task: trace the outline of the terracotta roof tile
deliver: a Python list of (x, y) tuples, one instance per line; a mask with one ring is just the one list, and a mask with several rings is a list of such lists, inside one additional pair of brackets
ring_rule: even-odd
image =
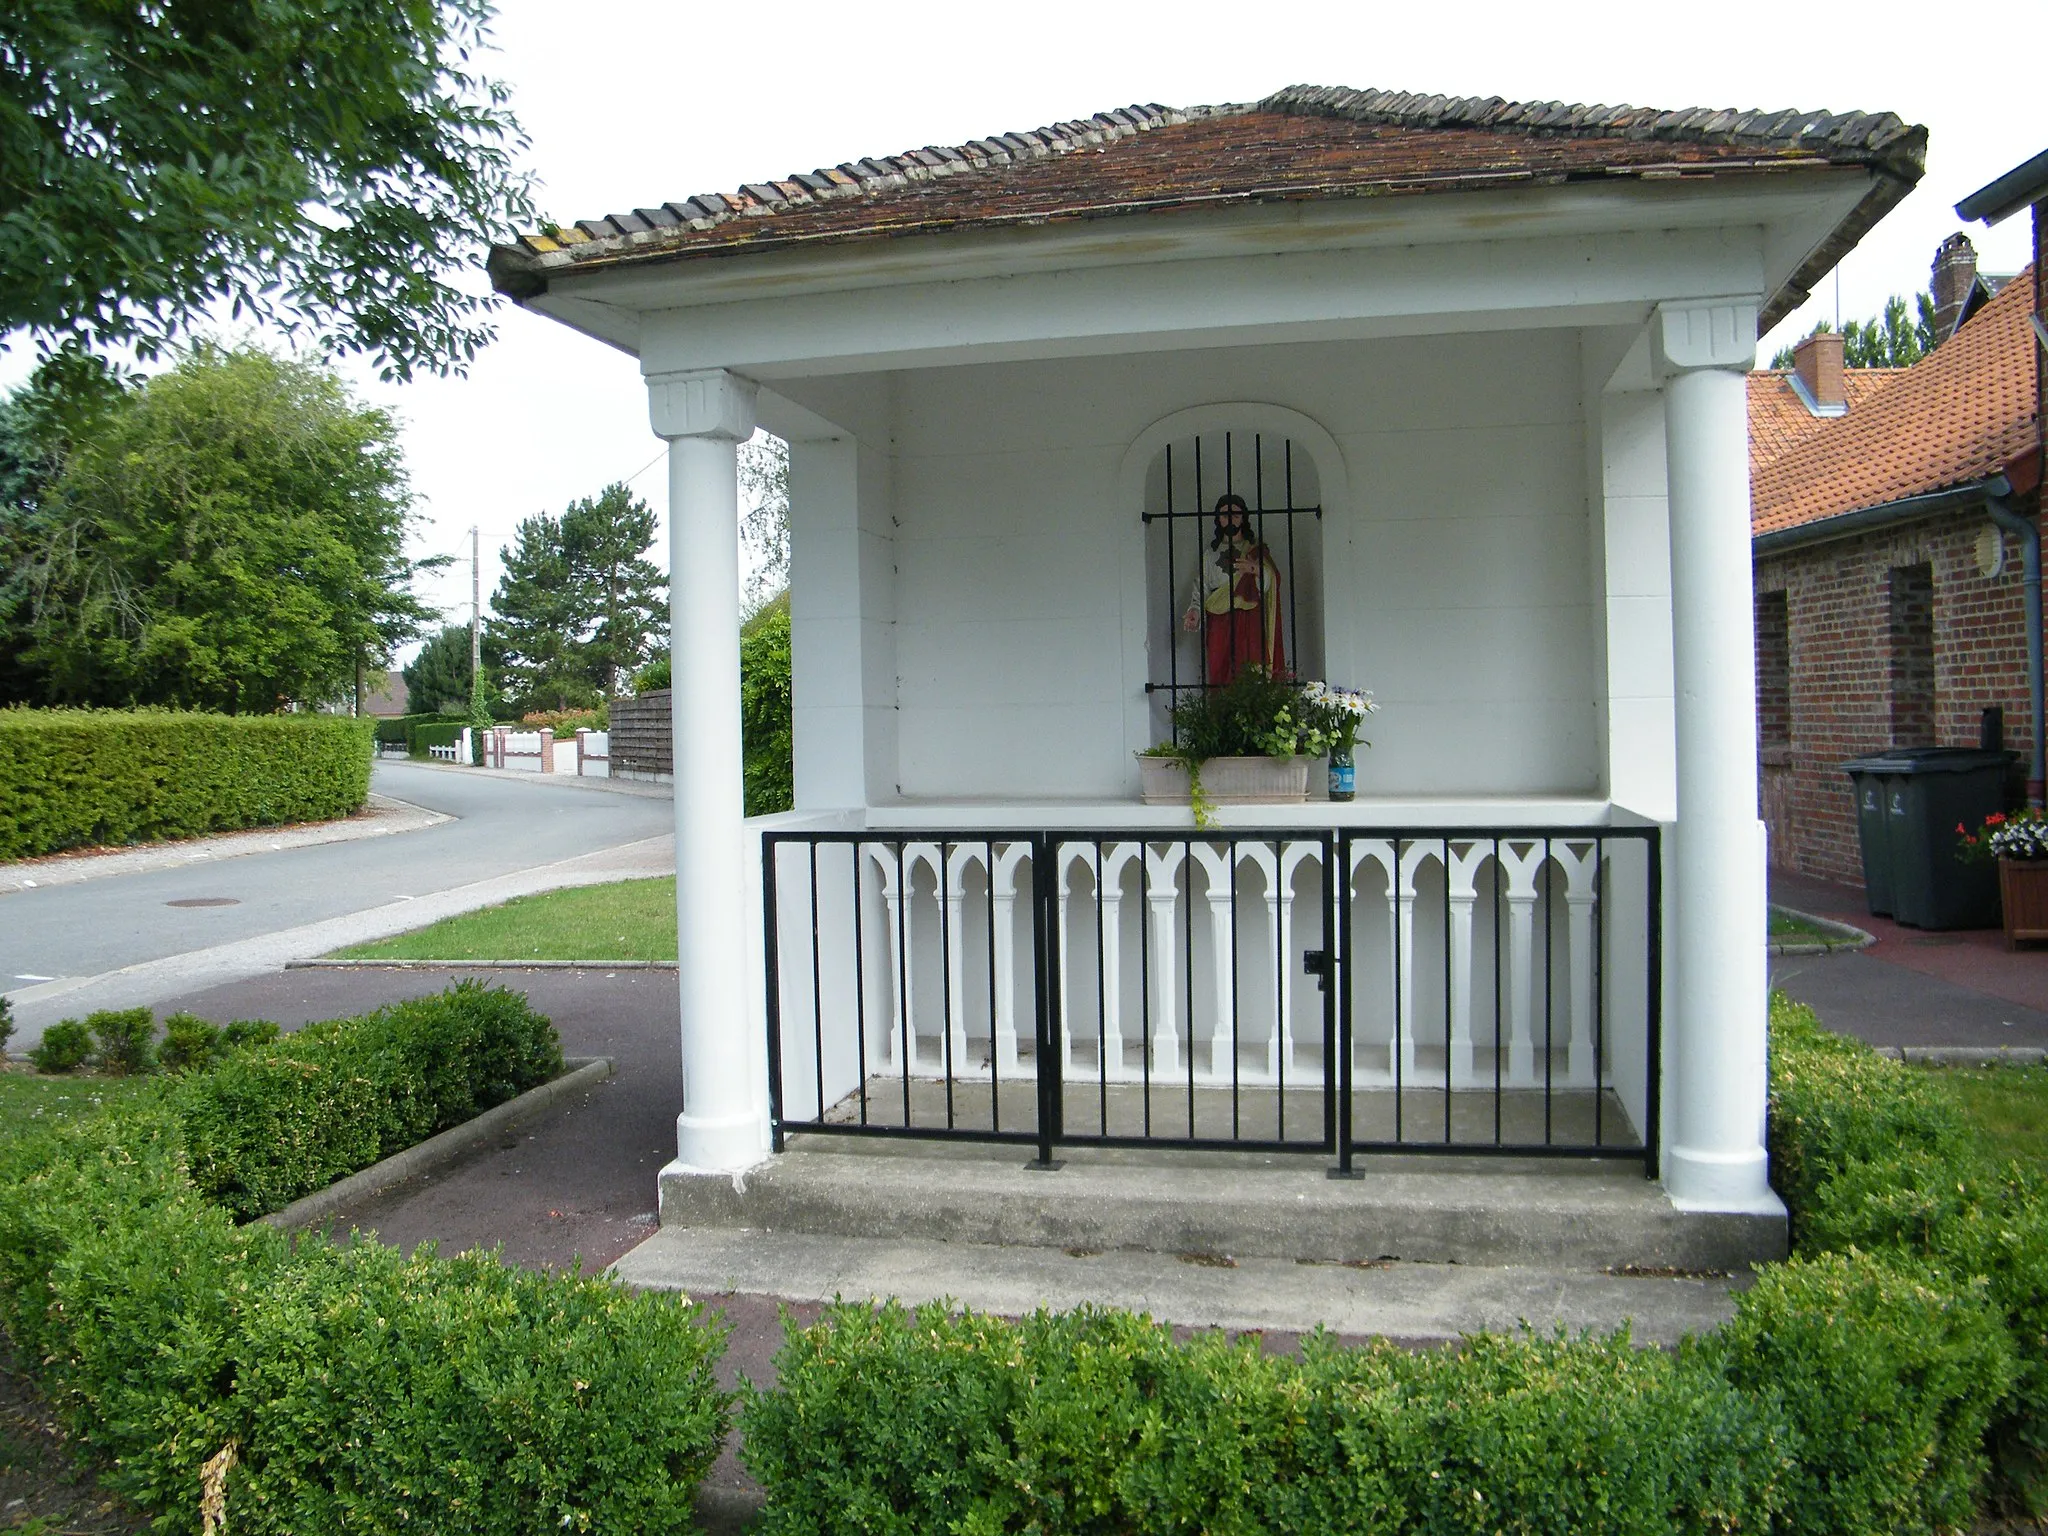
[(1803, 166), (1854, 165), (1882, 173), (1833, 239), (1766, 305), (1765, 328), (1802, 299), (1807, 286), (1919, 179), (1926, 131), (1886, 114), (1578, 106), (1295, 86), (1253, 104), (1181, 109), (1138, 105), (1033, 131), (871, 158), (673, 204), (675, 224), (633, 219), (580, 221), (495, 248), (489, 265), (497, 287), (520, 298), (539, 293), (557, 272), (651, 260), (679, 260), (798, 245), (1131, 214), (1168, 208), (1541, 185), (1571, 181), (1757, 173)]
[(1855, 368), (1842, 371), (1847, 412), (1839, 417), (1816, 416), (1793, 389), (1790, 370), (1759, 370), (1749, 374), (1750, 459), (1752, 474), (1811, 435), (1836, 426), (1867, 405), (1881, 387), (1907, 370), (1894, 368)]
[[(2024, 272), (1936, 351), (1883, 386), (1863, 411), (1855, 409), (1758, 466), (1752, 455), (1752, 532), (1762, 534), (1816, 523), (1835, 516), (1982, 479), (2020, 458), (2036, 443), (2036, 341), (2031, 327), (2033, 285)], [(1751, 384), (1751, 423), (1757, 422), (1757, 385)]]

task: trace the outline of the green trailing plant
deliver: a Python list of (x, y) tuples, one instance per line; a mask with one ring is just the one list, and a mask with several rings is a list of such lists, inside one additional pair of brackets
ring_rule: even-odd
[(53, 1074), (69, 1073), (86, 1064), (92, 1055), (93, 1045), (91, 1033), (83, 1023), (75, 1020), (65, 1020), (47, 1027), (38, 1044), (28, 1052), (28, 1059), (38, 1072)]

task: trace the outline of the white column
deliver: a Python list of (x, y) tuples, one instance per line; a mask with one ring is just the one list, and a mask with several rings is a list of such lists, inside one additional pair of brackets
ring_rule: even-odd
[(1664, 392), (1672, 587), (1677, 812), (1668, 907), (1671, 967), (1665, 1035), (1668, 1066), (1663, 1171), (1667, 1191), (1681, 1208), (1728, 1211), (1782, 1210), (1768, 1184), (1764, 1132), (1766, 1086), (1766, 933), (1763, 830), (1758, 818), (1746, 374), (1755, 357), (1756, 304), (1743, 298), (1661, 305), (1651, 321), (1653, 351)]
[(766, 1085), (755, 1080), (749, 989), (764, 986), (763, 978), (740, 958), (759, 951), (746, 926), (760, 917), (746, 899), (743, 779), (739, 699), (738, 494), (736, 446), (753, 433), (755, 385), (721, 370), (648, 377), (652, 429), (670, 443), (673, 761), (684, 1108), (678, 1119), (678, 1163), (696, 1170), (735, 1170), (760, 1161), (766, 1145)]

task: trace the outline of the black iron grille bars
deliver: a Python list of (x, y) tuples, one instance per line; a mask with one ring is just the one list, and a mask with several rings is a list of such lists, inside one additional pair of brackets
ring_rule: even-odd
[(1660, 845), (1656, 828), (1340, 829), (1231, 834), (1036, 830), (999, 832), (775, 831), (763, 835), (768, 1051), (776, 1149), (790, 1133), (972, 1139), (1031, 1146), (1044, 1165), (1063, 1144), (1321, 1152), (1348, 1173), (1358, 1152), (1634, 1157), (1655, 1171), (1661, 978)]

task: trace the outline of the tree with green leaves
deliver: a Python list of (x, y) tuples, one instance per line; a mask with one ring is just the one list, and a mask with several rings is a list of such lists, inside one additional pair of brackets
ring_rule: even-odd
[(653, 644), (667, 629), (667, 579), (645, 556), (655, 541), (656, 525), (651, 507), (632, 496), (627, 485), (614, 482), (596, 497), (574, 501), (561, 517), (563, 549), (590, 626), (579, 650), (585, 675), (607, 698), (616, 697), (651, 653)]
[(528, 710), (559, 710), (589, 705), (596, 697), (580, 665), (579, 645), (588, 617), (574, 584), (560, 518), (541, 512), (518, 523), (512, 544), (501, 549), (503, 573), (491, 600), (495, 618), (488, 631), (493, 653), (501, 663), (506, 695), (518, 706)]
[[(1850, 321), (1843, 326), (1844, 365), (1855, 368), (1907, 368), (1934, 350), (1938, 343), (1935, 302), (1928, 291), (1914, 297), (1911, 319), (1906, 297), (1895, 295), (1888, 300), (1880, 317), (1863, 321)], [(1795, 347), (1785, 347), (1773, 356), (1772, 369), (1790, 369), (1794, 364)], [(1831, 324), (1823, 319), (1809, 335), (1826, 334), (1832, 330)]]
[[(407, 690), (407, 711), (418, 713), (466, 714), (473, 692), (470, 630), (467, 624), (446, 626), (430, 639), (401, 671)], [(487, 719), (489, 701), (496, 695), (486, 667), (481, 679), (485, 691)]]
[(485, 637), (503, 652), (505, 691), (525, 710), (555, 710), (585, 706), (620, 692), (666, 633), (667, 580), (645, 556), (655, 537), (654, 513), (622, 484), (613, 484), (594, 497), (577, 500), (559, 517), (541, 513), (518, 524), (513, 544), (500, 551), (506, 569), (491, 603), (498, 617)]
[(216, 308), (309, 334), (335, 350), (370, 356), (388, 378), (462, 367), (493, 335), (483, 317), (492, 299), (460, 274), (480, 266), (491, 237), (533, 218), (526, 175), (513, 162), (524, 143), (503, 88), (476, 69), (492, 13), (488, 0), (208, 0), (202, 4), (109, 0), (20, 0), (0, 13), (0, 333), (25, 328), (47, 348), (75, 355), (124, 343), (148, 359), (200, 314)]
[(413, 510), (394, 421), (386, 412), (360, 406), (332, 372), (255, 350), (199, 349), (75, 430), (36, 520), (15, 538), (10, 576), (28, 635), (23, 660), (35, 672), (41, 702), (117, 706), (154, 704), (248, 714), (343, 696), (364, 666), (381, 664), (432, 615), (409, 589), (417, 565), (402, 552)]

